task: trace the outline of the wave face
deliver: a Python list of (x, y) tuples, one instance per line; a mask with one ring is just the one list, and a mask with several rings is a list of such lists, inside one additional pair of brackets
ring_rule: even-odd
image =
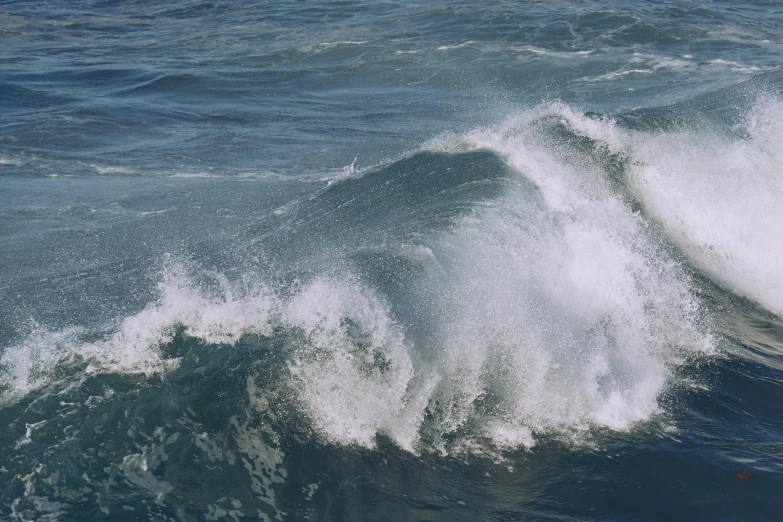
[(6, 2), (0, 20), (0, 362), (0, 520), (94, 521), (482, 520), (777, 520), (783, 508), (783, 434), (783, 91), (781, 7), (777, 2), (494, 2), (265, 2), (69, 2), (40, 2)]

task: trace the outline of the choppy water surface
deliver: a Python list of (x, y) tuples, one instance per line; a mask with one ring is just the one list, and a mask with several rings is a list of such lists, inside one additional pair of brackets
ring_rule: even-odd
[(783, 75), (781, 65), (783, 8), (776, 2), (581, 3), (179, 2), (4, 2), (0, 17), (0, 519), (17, 520), (778, 520), (783, 506)]

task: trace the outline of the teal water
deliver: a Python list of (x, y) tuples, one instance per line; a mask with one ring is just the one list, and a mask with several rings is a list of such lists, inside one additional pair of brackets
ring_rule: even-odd
[(783, 503), (783, 410), (783, 224), (781, 6), (775, 2), (582, 3), (202, 2), (4, 3), (0, 17), (0, 519), (26, 520), (777, 520)]

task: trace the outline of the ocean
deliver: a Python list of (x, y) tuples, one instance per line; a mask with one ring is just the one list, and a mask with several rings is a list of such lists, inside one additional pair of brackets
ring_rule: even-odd
[(102, 0), (2, 1), (0, 13), (0, 521), (783, 521), (783, 4), (776, 1), (607, 1), (489, 2)]

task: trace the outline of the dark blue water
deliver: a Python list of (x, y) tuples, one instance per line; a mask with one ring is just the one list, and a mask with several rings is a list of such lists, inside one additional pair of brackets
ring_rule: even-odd
[(779, 520), (783, 507), (783, 97), (783, 7), (777, 2), (494, 2), (490, 3), (294, 2), (80, 2), (0, 3), (0, 520), (727, 520)]

